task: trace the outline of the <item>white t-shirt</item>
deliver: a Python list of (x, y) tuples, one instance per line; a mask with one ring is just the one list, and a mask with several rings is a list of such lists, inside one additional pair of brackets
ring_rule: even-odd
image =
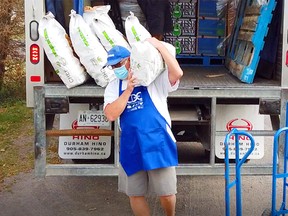
[[(179, 85), (179, 79), (172, 87), (171, 85), (168, 76), (168, 70), (166, 70), (160, 74), (147, 88), (152, 101), (159, 112), (166, 120), (169, 125), (171, 126), (171, 120), (168, 109), (167, 102), (168, 93), (177, 90), (177, 89)], [(119, 97), (119, 79), (116, 78), (108, 84), (105, 90), (104, 97), (104, 110), (106, 106), (106, 105), (113, 102), (114, 101)], [(122, 90), (124, 91), (127, 87), (127, 81), (123, 79), (122, 86)]]

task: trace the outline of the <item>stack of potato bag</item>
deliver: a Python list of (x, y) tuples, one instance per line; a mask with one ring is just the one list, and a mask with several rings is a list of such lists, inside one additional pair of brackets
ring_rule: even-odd
[(110, 9), (110, 5), (107, 5), (103, 6), (96, 6), (92, 8), (85, 8), (84, 12), (83, 17), (85, 21), (91, 28), (99, 39), (101, 43), (108, 52), (112, 47), (116, 45), (120, 45), (127, 48), (130, 51), (130, 47), (128, 43), (125, 39), (121, 32), (117, 30), (112, 20), (108, 14), (108, 13)]
[(89, 77), (85, 71), (86, 70), (82, 67), (78, 58), (74, 56), (72, 48), (69, 43), (69, 38), (64, 28), (55, 19), (54, 15), (50, 12), (40, 20), (38, 29), (41, 41), (46, 54), (53, 67), (55, 71), (59, 76), (68, 89), (79, 85), (84, 83)]
[[(90, 75), (95, 81), (98, 86), (105, 87), (111, 80), (115, 79), (114, 71), (105, 66), (107, 61), (107, 53), (114, 45), (121, 45), (131, 51), (131, 70), (138, 80), (140, 85), (147, 86), (157, 78), (167, 67), (161, 55), (157, 49), (145, 39), (152, 37), (146, 29), (139, 21), (132, 11), (125, 21), (125, 31), (127, 40), (123, 37), (122, 33), (118, 31), (108, 13), (110, 9), (110, 4), (105, 6), (85, 7), (83, 17), (79, 15), (73, 10), (71, 10), (69, 28), (69, 32), (72, 44), (71, 46), (66, 38), (69, 38), (64, 29), (55, 19), (53, 14), (49, 12), (40, 20), (39, 27), (39, 34), (45, 51), (56, 72), (60, 77), (66, 86), (70, 88), (77, 86), (85, 82)], [(171, 54), (175, 56), (175, 47), (167, 43), (163, 42)], [(72, 45), (77, 56), (73, 55)]]
[(89, 26), (84, 20), (82, 16), (77, 14), (73, 9), (70, 15), (70, 22), (69, 27), (70, 37), (75, 51), (79, 57), (81, 62), (84, 66), (89, 74), (95, 81), (99, 86), (104, 87), (112, 80), (115, 78), (114, 71), (108, 68), (109, 67), (104, 67), (107, 61), (107, 52), (99, 41), (98, 39), (92, 31)]

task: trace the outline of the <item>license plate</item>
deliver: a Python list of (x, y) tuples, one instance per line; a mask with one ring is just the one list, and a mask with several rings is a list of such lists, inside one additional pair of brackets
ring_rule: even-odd
[(107, 119), (102, 110), (86, 110), (82, 111), (79, 111), (78, 114), (78, 126), (101, 126), (106, 127), (110, 126), (110, 122)]

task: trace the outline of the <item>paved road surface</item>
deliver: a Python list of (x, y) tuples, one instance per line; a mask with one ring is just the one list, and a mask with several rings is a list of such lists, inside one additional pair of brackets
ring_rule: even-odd
[[(132, 216), (127, 197), (122, 194), (117, 192), (117, 177), (48, 177), (41, 179), (34, 177), (33, 173), (27, 173), (6, 180), (4, 184), (8, 185), (13, 182), (12, 186), (0, 193), (0, 216), (103, 216)], [(177, 216), (221, 216), (225, 215), (224, 176), (178, 176)], [(243, 216), (256, 216), (261, 215), (265, 208), (270, 208), (271, 204), (271, 177), (267, 176), (244, 176), (242, 179), (243, 184), (242, 188), (243, 204)], [(158, 199), (154, 197), (149, 197), (149, 203), (151, 207), (152, 216), (162, 216), (163, 213), (160, 207)], [(231, 192), (231, 209), (234, 210), (235, 204), (234, 191)], [(231, 216), (236, 214), (231, 211)], [(281, 188), (279, 184), (278, 188), (279, 192)]]

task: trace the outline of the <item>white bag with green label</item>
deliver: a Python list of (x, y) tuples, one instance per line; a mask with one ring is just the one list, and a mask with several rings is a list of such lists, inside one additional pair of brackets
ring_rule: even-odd
[(84, 83), (89, 77), (85, 70), (81, 65), (79, 59), (74, 56), (72, 48), (67, 40), (68, 36), (65, 30), (55, 18), (53, 14), (50, 12), (42, 18), (39, 22), (39, 27), (38, 29), (42, 46), (43, 46), (45, 52), (55, 71), (68, 89), (79, 85)]
[(130, 46), (123, 36), (122, 33), (117, 30), (113, 22), (111, 24), (111, 19), (108, 14), (108, 7), (104, 6), (100, 6), (102, 7), (93, 7), (92, 10), (84, 12), (83, 17), (86, 23), (88, 23), (93, 32), (94, 32), (99, 39), (101, 43), (108, 52), (113, 46), (118, 45), (122, 46), (130, 50), (131, 48)]
[(127, 39), (130, 45), (132, 46), (132, 44), (139, 41), (143, 41), (146, 39), (151, 37), (151, 35), (145, 27), (140, 23), (138, 19), (134, 14), (135, 13), (130, 12), (130, 15), (126, 18), (125, 25), (125, 31)]
[[(135, 42), (132, 44), (130, 60), (131, 66), (131, 70), (133, 74), (137, 79), (140, 85), (145, 86), (149, 86), (167, 67), (160, 53), (150, 42), (146, 41), (138, 41), (140, 42)], [(174, 56), (176, 55), (174, 46), (170, 44), (165, 42), (160, 42), (163, 43), (170, 53)]]
[(86, 6), (84, 9), (83, 18), (88, 25), (91, 26), (92, 23), (95, 18), (95, 16), (97, 17), (101, 17), (101, 20), (104, 20), (106, 24), (107, 22), (109, 25), (110, 26), (116, 28), (113, 22), (108, 13), (110, 11), (111, 7), (110, 5), (103, 5), (99, 6), (93, 6), (95, 7)]
[(95, 81), (99, 86), (103, 87), (107, 86), (108, 83), (116, 77), (113, 71), (107, 67), (103, 68), (107, 61), (107, 52), (97, 38), (88, 25), (84, 20), (83, 17), (78, 14), (73, 10), (71, 10), (69, 28), (71, 40), (75, 51), (79, 57), (81, 62), (84, 66), (89, 74)]

